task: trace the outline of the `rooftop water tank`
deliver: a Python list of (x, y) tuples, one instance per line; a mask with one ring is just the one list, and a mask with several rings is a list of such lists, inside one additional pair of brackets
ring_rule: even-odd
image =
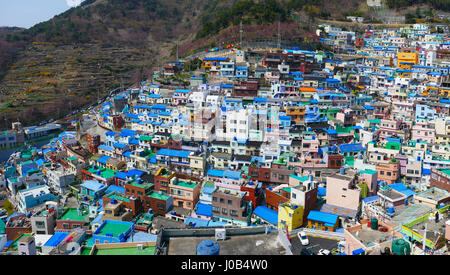
[(376, 218), (372, 218), (371, 221), (371, 229), (374, 230), (378, 230), (378, 219)]
[(389, 206), (388, 208), (388, 212), (389, 214), (393, 214), (395, 211), (393, 206)]
[(394, 255), (410, 255), (411, 250), (410, 247), (409, 243), (402, 239), (397, 239), (392, 242), (392, 251)]
[(210, 240), (204, 240), (198, 244), (196, 252), (196, 255), (219, 255), (220, 247), (218, 243), (214, 241)]

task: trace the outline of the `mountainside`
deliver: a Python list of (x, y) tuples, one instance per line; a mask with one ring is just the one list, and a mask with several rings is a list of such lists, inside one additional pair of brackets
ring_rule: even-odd
[[(152, 72), (168, 61), (175, 59), (177, 43), (180, 57), (200, 49), (239, 41), (239, 26), (242, 20), (244, 31), (244, 39), (276, 39), (279, 20), (282, 39), (294, 41), (303, 41), (312, 36), (313, 29), (310, 23), (316, 18), (344, 19), (349, 14), (363, 14), (368, 12), (365, 0), (347, 0), (337, 1), (315, 0), (86, 0), (79, 7), (70, 9), (48, 21), (36, 25), (29, 29), (7, 28), (0, 28), (0, 113), (10, 121), (19, 119), (25, 126), (50, 118), (59, 118), (79, 107), (92, 103), (111, 89), (122, 85), (126, 87), (152, 76)], [(295, 12), (308, 20), (301, 22), (291, 16)], [(0, 117), (0, 129), (7, 126), (3, 117)], [(431, 0), (436, 2), (449, 0)]]

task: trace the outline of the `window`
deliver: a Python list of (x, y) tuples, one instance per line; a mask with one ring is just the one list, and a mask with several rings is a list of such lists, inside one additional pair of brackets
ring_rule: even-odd
[(220, 208), (218, 207), (214, 207), (213, 205), (212, 209), (212, 213), (213, 212), (219, 213), (220, 212)]
[(220, 198), (220, 203), (224, 203), (224, 199), (222, 198)]
[(212, 198), (215, 203), (217, 201), (217, 197), (214, 197)]
[(64, 225), (63, 223), (63, 228), (66, 229), (70, 229), (70, 225), (65, 223)]
[(230, 210), (230, 215), (233, 216), (238, 216), (238, 214), (236, 210)]
[(222, 208), (222, 214), (227, 214), (228, 212), (226, 208)]
[(45, 228), (45, 222), (41, 221), (36, 221), (36, 227), (39, 228)]
[(228, 205), (232, 205), (232, 200), (228, 200)]

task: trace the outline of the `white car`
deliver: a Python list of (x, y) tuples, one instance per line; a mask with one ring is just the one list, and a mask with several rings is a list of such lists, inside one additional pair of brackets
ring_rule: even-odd
[(328, 250), (324, 249), (320, 249), (318, 253), (318, 255), (329, 255), (332, 253)]
[(298, 231), (298, 235), (297, 233), (299, 240), (300, 240), (302, 245), (304, 246), (309, 245), (309, 240), (304, 231), (300, 231), (299, 233)]

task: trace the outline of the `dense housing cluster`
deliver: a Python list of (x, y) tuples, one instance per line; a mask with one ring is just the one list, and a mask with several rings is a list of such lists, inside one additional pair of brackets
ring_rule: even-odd
[[(201, 68), (190, 77), (188, 88), (158, 84), (157, 77), (125, 90), (117, 90), (105, 100), (85, 111), (79, 119), (41, 148), (26, 147), (15, 152), (4, 164), (0, 178), (0, 187), (9, 212), (0, 223), (0, 245), (5, 253), (36, 254), (195, 254), (194, 228), (212, 237), (220, 231), (233, 236), (223, 242), (222, 252), (234, 253), (225, 247), (229, 240), (237, 250), (244, 245), (246, 238), (261, 237), (266, 245), (274, 245), (277, 249), (264, 247), (264, 253), (296, 254), (299, 247), (307, 248), (299, 232), (303, 232), (325, 250), (325, 239), (337, 240), (329, 248), (335, 254), (424, 254), (446, 254), (450, 230), (448, 211), (450, 199), (450, 42), (448, 26), (433, 26), (416, 24), (410, 27), (378, 30), (369, 28), (361, 35), (329, 25), (321, 25), (319, 31), (323, 43), (334, 51), (306, 51), (298, 48), (278, 49), (227, 48), (209, 53), (202, 60)], [(16, 122), (12, 130), (0, 133), (0, 143), (31, 136), (34, 132), (59, 130), (60, 124), (25, 128)], [(184, 68), (183, 60), (164, 65), (158, 76), (172, 76)], [(294, 238), (283, 240), (271, 239), (272, 231), (284, 232)], [(263, 253), (254, 247), (244, 253)], [(164, 247), (166, 238), (171, 238), (169, 247)], [(68, 243), (76, 243), (79, 248), (67, 247)]]

